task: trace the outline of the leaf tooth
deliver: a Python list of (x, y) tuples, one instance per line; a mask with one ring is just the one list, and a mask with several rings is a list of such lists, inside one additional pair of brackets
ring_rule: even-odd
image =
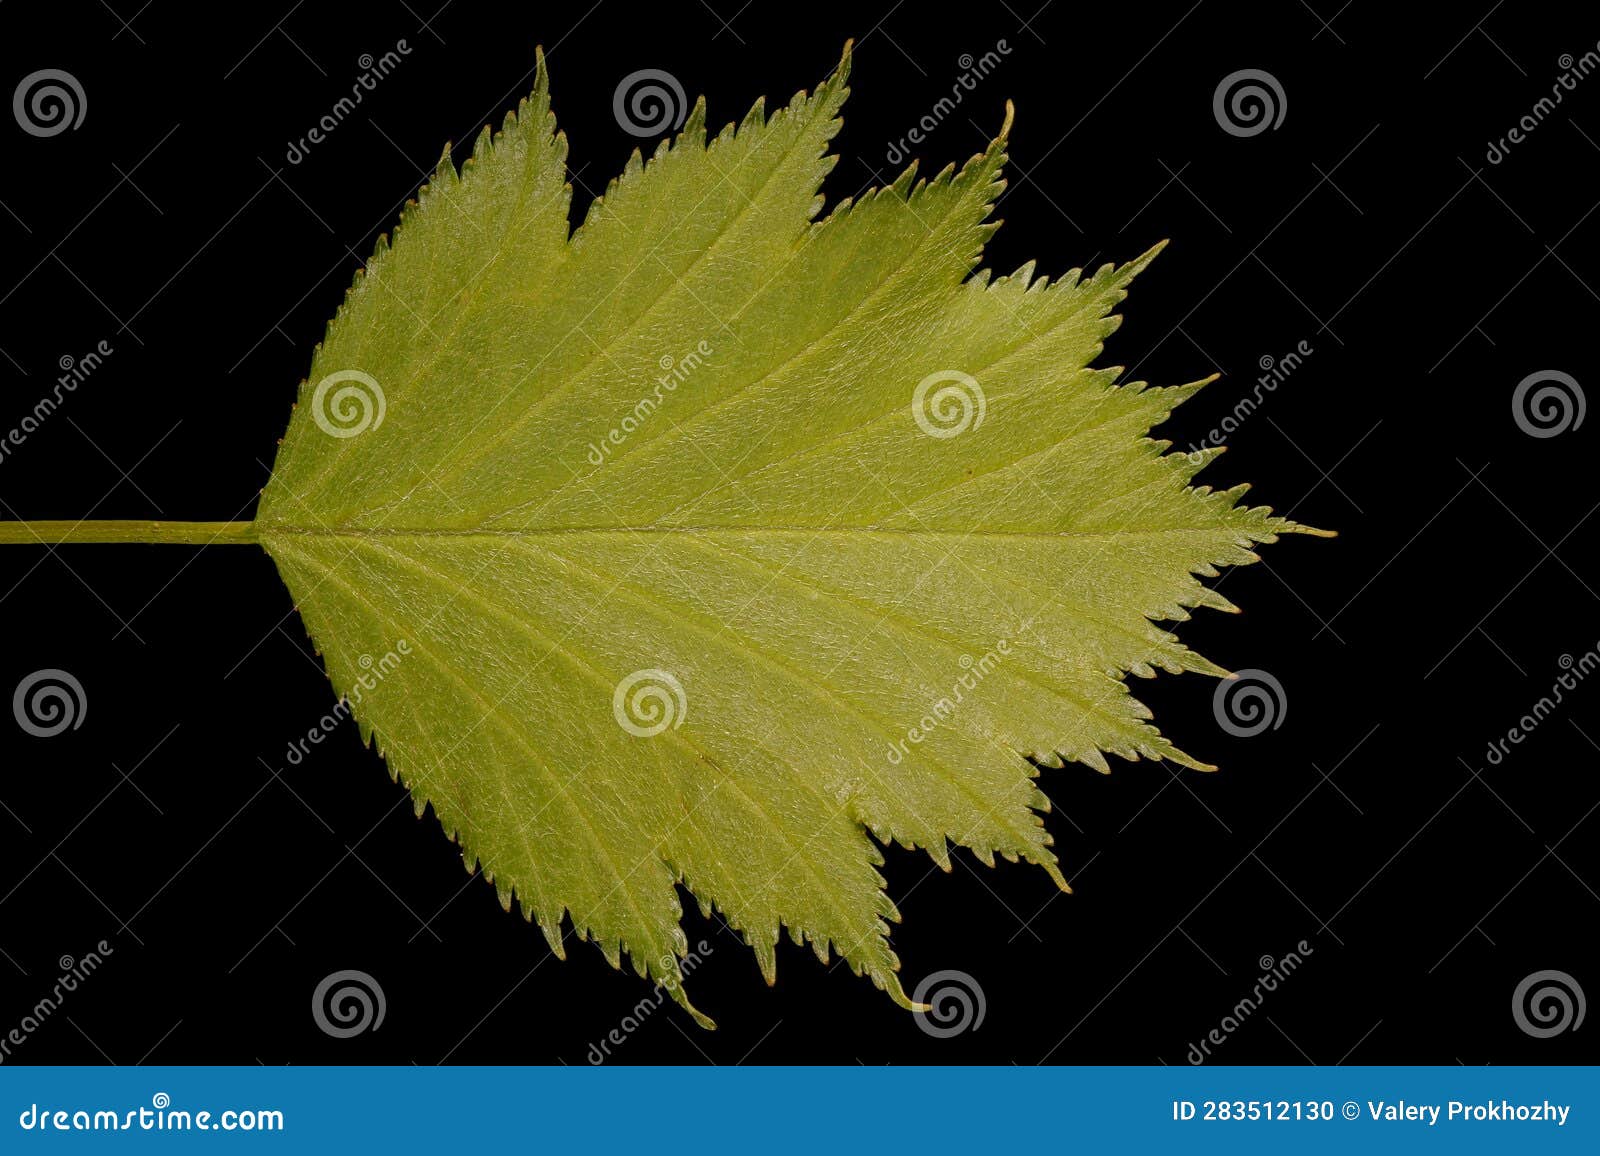
[[(692, 1004), (685, 989), (685, 978), (678, 963), (679, 956), (667, 956), (658, 961), (653, 962), (647, 959), (641, 964), (640, 955), (623, 943), (622, 948), (627, 953), (637, 973), (647, 981), (654, 981), (657, 986), (668, 993), (695, 1021), (699, 1026), (707, 1030), (715, 1030), (716, 1023)], [(683, 954), (687, 954), (687, 942), (685, 941)]]
[(879, 916), (890, 923), (898, 924), (903, 921), (903, 915), (884, 889), (886, 883), (880, 875), (880, 887), (876, 894), (875, 909)]
[(549, 85), (548, 67), (545, 52), (542, 45), (535, 45), (535, 76), (533, 94), (534, 98), (542, 98), (548, 101)]
[(890, 186), (872, 190), (869, 196), (877, 196), (889, 194), (904, 200), (908, 199), (912, 188), (917, 179), (917, 174), (920, 167), (920, 160), (914, 158), (894, 181)]
[(675, 148), (691, 147), (704, 148), (708, 113), (705, 97), (701, 95), (696, 98), (683, 127), (677, 135)]
[(623, 946), (621, 939), (608, 939), (602, 936), (593, 927), (585, 926), (583, 937), (595, 943), (608, 963), (615, 969), (620, 971)]
[[(761, 127), (765, 120), (765, 97), (761, 96), (756, 99), (740, 123), (737, 131), (742, 132)], [(797, 100), (804, 98), (804, 93), (801, 93)]]
[(667, 988), (675, 1000), (695, 1021), (699, 1026), (706, 1030), (716, 1030), (716, 1022), (697, 1009), (689, 1000), (680, 983), (676, 988)]
[(1201, 587), (1201, 592), (1196, 598), (1194, 605), (1207, 607), (1227, 613), (1237, 614), (1241, 612), (1240, 608), (1230, 600), (1213, 588)]
[(777, 936), (775, 929), (772, 938), (758, 937), (747, 933), (745, 937), (746, 942), (756, 956), (757, 964), (764, 981), (769, 988), (775, 986), (777, 974), (777, 959), (775, 947)]
[(565, 961), (566, 957), (564, 938), (561, 932), (561, 912), (557, 910), (553, 916), (547, 911), (536, 913), (535, 920), (536, 924), (543, 935), (552, 952), (558, 960)]
[(865, 974), (878, 989), (886, 992), (894, 1003), (908, 1011), (926, 1013), (931, 1010), (929, 1005), (913, 1001), (905, 992), (897, 976), (893, 972), (885, 974), (876, 970), (867, 970), (857, 969), (857, 974)]
[(463, 173), (470, 166), (475, 167), (492, 154), (494, 132), (491, 125), (485, 124), (476, 139), (471, 153), (463, 164)]
[(914, 202), (920, 197), (924, 199), (939, 186), (953, 183), (957, 170), (954, 162), (946, 164), (932, 179), (919, 182), (913, 191), (912, 198)]
[(1185, 670), (1214, 677), (1225, 677), (1228, 672), (1223, 668), (1202, 655), (1186, 647), (1179, 647)]
[(459, 183), (460, 177), (452, 158), (453, 142), (446, 141), (430, 182), (422, 187), (419, 193), (419, 201), (443, 195)]
[(1094, 747), (1088, 747), (1081, 752), (1070, 755), (1074, 760), (1084, 763), (1102, 774), (1110, 774), (1110, 768), (1100, 751)]
[(1112, 271), (1107, 277), (1123, 287), (1145, 269), (1170, 243), (1170, 239), (1161, 239), (1142, 254)]

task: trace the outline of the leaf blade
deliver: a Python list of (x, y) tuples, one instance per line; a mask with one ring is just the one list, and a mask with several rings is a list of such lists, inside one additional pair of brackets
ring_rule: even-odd
[[(914, 171), (815, 221), (849, 66), (849, 51), (833, 77), (768, 118), (761, 106), (707, 143), (703, 103), (646, 165), (637, 156), (567, 238), (564, 140), (554, 131), (542, 58), (534, 94), (458, 175), (447, 161), (339, 313), (312, 362), (317, 382), (357, 369), (385, 388), (382, 416), (357, 436), (325, 436), (308, 380), (263, 501), (257, 530), (295, 596), (335, 684), (399, 776), (493, 878), (507, 908), (515, 895), (560, 953), (564, 917), (618, 966), (623, 955), (709, 1026), (683, 993), (680, 884), (744, 935), (771, 983), (781, 929), (845, 960), (905, 1007), (876, 840), (920, 847), (948, 871), (950, 846), (1036, 863), (1066, 888), (1050, 844), (1034, 761), (1108, 768), (1102, 751), (1203, 767), (1159, 734), (1123, 674), (1224, 673), (1156, 623), (1231, 605), (1197, 579), (1255, 559), (1252, 546), (1304, 528), (1189, 481), (1205, 462), (1170, 454), (1147, 434), (1200, 385), (1154, 389), (1089, 366), (1119, 322), (1113, 310), (1158, 250), (1086, 277), (973, 276), (1002, 184), (1005, 133), (969, 164), (918, 183)], [(929, 388), (954, 380), (963, 424), (952, 435)], [(370, 659), (405, 642), (409, 656), (374, 681)], [(639, 680), (660, 698), (627, 699)]]

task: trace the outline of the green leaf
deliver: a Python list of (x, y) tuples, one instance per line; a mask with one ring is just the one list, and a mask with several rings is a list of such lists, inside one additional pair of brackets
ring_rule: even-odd
[(646, 165), (637, 153), (569, 237), (565, 139), (555, 132), (542, 56), (534, 92), (457, 172), (448, 156), (354, 284), (315, 355), (252, 532), (278, 564), (339, 693), (422, 809), (428, 804), (511, 906), (515, 898), (562, 955), (564, 916), (616, 966), (623, 955), (710, 1027), (684, 996), (679, 885), (742, 932), (770, 983), (782, 927), (826, 961), (832, 949), (904, 1007), (879, 845), (920, 847), (948, 871), (951, 847), (1038, 864), (1065, 890), (1043, 821), (1037, 764), (1107, 766), (1103, 752), (1203, 767), (1161, 736), (1123, 679), (1162, 671), (1225, 674), (1155, 623), (1230, 603), (1200, 583), (1296, 525), (1189, 481), (1211, 455), (1172, 454), (1146, 434), (1203, 383), (1156, 389), (1089, 366), (1119, 322), (1111, 313), (1153, 255), (1050, 282), (1027, 265), (1008, 278), (975, 272), (1002, 180), (1006, 127), (984, 154), (924, 182), (915, 169), (818, 220), (850, 59), (769, 118), (760, 103), (708, 143), (703, 101)]

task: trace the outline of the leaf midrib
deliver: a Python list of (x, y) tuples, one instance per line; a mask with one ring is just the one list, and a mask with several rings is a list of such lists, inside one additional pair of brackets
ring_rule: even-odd
[(1202, 524), (1149, 529), (1133, 529), (1037, 531), (981, 529), (949, 530), (924, 528), (904, 529), (874, 527), (754, 526), (731, 524), (705, 526), (595, 526), (512, 528), (411, 528), (407, 527), (333, 528), (325, 526), (302, 526), (276, 522), (261, 522), (258, 535), (265, 541), (276, 535), (360, 540), (378, 538), (463, 538), (516, 539), (532, 537), (616, 535), (802, 535), (818, 538), (849, 536), (919, 538), (997, 538), (1047, 540), (1143, 537), (1196, 532), (1210, 528)]

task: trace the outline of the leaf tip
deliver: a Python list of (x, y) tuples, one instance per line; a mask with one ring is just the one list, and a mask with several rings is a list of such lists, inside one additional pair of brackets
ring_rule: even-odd
[(1170, 244), (1170, 237), (1159, 241), (1137, 257), (1122, 266), (1116, 270), (1116, 280), (1123, 285), (1140, 273)]
[(693, 1019), (698, 1026), (705, 1030), (715, 1031), (717, 1027), (716, 1022), (693, 1006), (685, 997), (680, 998), (680, 1004)]

